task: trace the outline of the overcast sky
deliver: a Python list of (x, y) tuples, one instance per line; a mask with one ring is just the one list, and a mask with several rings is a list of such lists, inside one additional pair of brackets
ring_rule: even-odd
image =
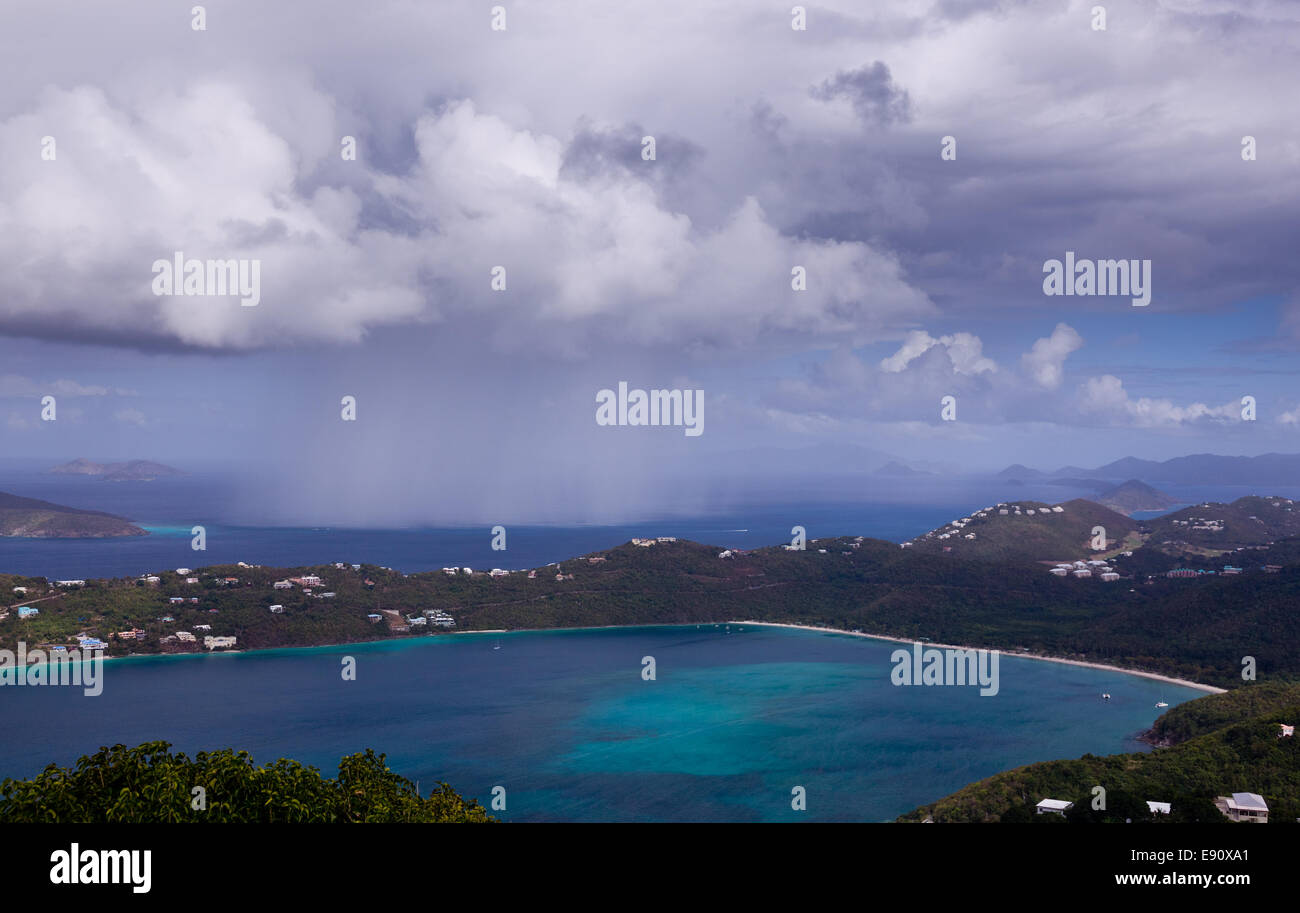
[[(615, 519), (664, 497), (663, 466), (700, 482), (775, 450), (848, 445), (974, 473), (1010, 464), (1095, 466), (1119, 457), (1300, 451), (1300, 126), (1293, 103), (1300, 72), (1300, 4), (1279, 0), (1153, 0), (1106, 4), (1105, 30), (1094, 29), (1096, 2), (956, 0), (808, 4), (805, 30), (793, 30), (790, 2), (504, 2), (505, 30), (492, 29), (492, 3), (210, 2), (201, 32), (187, 4), (44, 2), (0, 9), (0, 439), (4, 456), (133, 458), (252, 467), (272, 473), (285, 515), (371, 522), (466, 519), (512, 511), (525, 520)], [(704, 390), (704, 430), (596, 426), (596, 393), (625, 379), (634, 387)], [(1151, 304), (1134, 308), (1128, 296), (1045, 296), (1043, 264), (1069, 251), (1081, 258), (1151, 260)], [(261, 302), (244, 308), (236, 297), (154, 295), (153, 263), (184, 256), (260, 262)], [(357, 397), (357, 422), (340, 419), (342, 396)], [(941, 421), (940, 399), (956, 397), (957, 421)], [(41, 421), (43, 395), (57, 397), (57, 420)], [(1257, 420), (1242, 420), (1245, 395), (1257, 399)], [(491, 289), (494, 266), (506, 267), (506, 290)], [(805, 268), (806, 290), (791, 289), (793, 267)]]

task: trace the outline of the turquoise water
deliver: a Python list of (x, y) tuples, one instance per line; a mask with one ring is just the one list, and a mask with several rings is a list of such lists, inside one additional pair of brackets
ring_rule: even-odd
[[(67, 764), (102, 745), (164, 738), (185, 752), (231, 746), (250, 750), (258, 763), (290, 756), (334, 773), (339, 756), (369, 747), (388, 754), (390, 767), (428, 788), (439, 779), (487, 805), (494, 786), (505, 786), (507, 807), (498, 817), (514, 821), (871, 821), (891, 818), (995, 772), (1039, 760), (1146, 750), (1131, 738), (1157, 718), (1156, 700), (1177, 704), (1202, 693), (1119, 673), (1002, 656), (999, 695), (982, 698), (972, 687), (894, 687), (890, 681), (892, 643), (825, 633), (749, 626), (687, 626), (444, 636), (403, 642), (211, 656), (128, 659), (106, 663), (103, 695), (91, 699), (72, 688), (0, 687), (0, 776), (31, 776), (49, 762)], [(807, 812), (791, 809), (791, 790), (800, 785), (807, 791)], [(339, 670), (345, 656), (356, 658), (357, 681), (343, 681)], [(642, 680), (642, 658), (655, 657), (656, 681)]]

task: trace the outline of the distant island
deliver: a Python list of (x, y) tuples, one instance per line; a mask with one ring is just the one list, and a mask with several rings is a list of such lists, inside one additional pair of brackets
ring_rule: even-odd
[(52, 468), (47, 472), (55, 474), (98, 476), (102, 481), (151, 481), (160, 477), (184, 475), (182, 471), (160, 463), (144, 460), (101, 464), (83, 458), (79, 458), (67, 463)]
[(897, 461), (891, 461), (873, 471), (875, 475), (879, 476), (895, 478), (926, 477), (934, 477), (934, 473), (928, 471), (915, 469)]
[(0, 537), (55, 538), (99, 538), (148, 535), (147, 531), (118, 516), (103, 512), (83, 510), (36, 499), (27, 498), (0, 492)]
[(1140, 511), (1162, 510), (1180, 504), (1178, 500), (1138, 480), (1131, 479), (1121, 484), (1107, 489), (1090, 499), (1117, 512), (1128, 515)]
[(1093, 469), (1086, 469), (1071, 465), (1047, 473), (1015, 463), (992, 477), (1011, 482), (1045, 482), (1051, 484), (1082, 481), (1090, 485), (1098, 480), (1105, 480), (1111, 484), (1124, 479), (1160, 484), (1199, 485), (1290, 486), (1300, 477), (1300, 454), (1283, 454), (1271, 453), (1252, 457), (1197, 454), (1160, 461), (1126, 457)]

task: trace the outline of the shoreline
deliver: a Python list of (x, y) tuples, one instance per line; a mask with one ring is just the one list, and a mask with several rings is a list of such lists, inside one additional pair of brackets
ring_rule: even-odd
[[(790, 629), (864, 638), (902, 644), (910, 644), (918, 642), (893, 636), (850, 631), (830, 627), (750, 620), (730, 620), (715, 622), (680, 622), (637, 625), (610, 625), (545, 628), (489, 629), (456, 632), (423, 637), (389, 638), (362, 641), (205, 652), (138, 654), (102, 658), (106, 662), (113, 660), (252, 654), (278, 650), (300, 650), (363, 646), (390, 643), (418, 643), (437, 639), (488, 634), (537, 633), (553, 633), (629, 629), (729, 625), (749, 625)], [(1090, 668), (1146, 678), (1213, 694), (1226, 693), (1228, 689), (1157, 673), (1096, 662), (1028, 653), (1011, 653), (999, 650), (1000, 655)], [(941, 649), (993, 649), (924, 641), (923, 646)]]
[[(1216, 694), (1226, 693), (1227, 689), (1156, 673), (1089, 661), (1027, 653), (1010, 653), (999, 650), (1000, 655), (1011, 658), (1020, 658), (1078, 666), (1132, 675)], [(919, 641), (902, 639), (892, 636), (850, 631), (835, 628), (749, 620), (726, 622), (730, 624), (751, 624), (760, 626), (789, 628), (881, 640), (901, 644), (911, 644)], [(958, 649), (965, 650), (994, 648), (976, 648), (963, 645), (947, 644), (924, 641), (922, 646), (943, 649)]]

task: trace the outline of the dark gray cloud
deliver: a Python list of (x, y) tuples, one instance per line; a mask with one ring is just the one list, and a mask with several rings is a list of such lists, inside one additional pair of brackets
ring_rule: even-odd
[(912, 116), (912, 103), (907, 91), (895, 84), (888, 67), (880, 60), (855, 70), (841, 71), (809, 90), (813, 98), (823, 101), (847, 99), (861, 120), (869, 126), (889, 126), (893, 124), (910, 122)]

